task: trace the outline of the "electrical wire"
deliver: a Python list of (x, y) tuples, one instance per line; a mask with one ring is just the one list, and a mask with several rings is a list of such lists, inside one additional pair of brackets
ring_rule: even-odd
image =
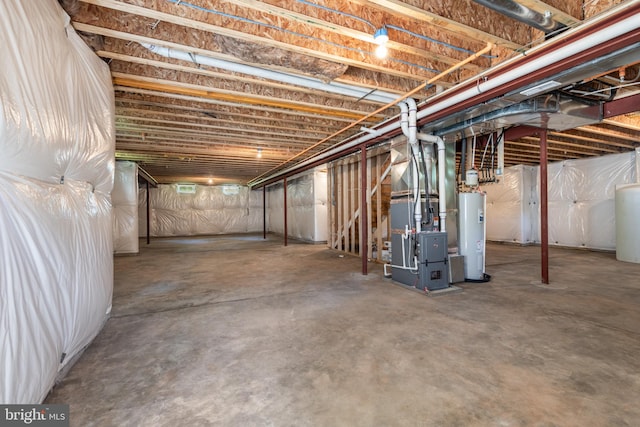
[[(431, 38), (391, 24), (385, 24), (386, 27), (403, 32), (430, 42), (442, 45), (449, 48), (470, 54), (474, 54), (475, 52), (438, 40)], [(372, 23), (363, 18), (332, 8), (314, 3), (307, 0), (295, 0), (304, 4), (341, 15), (346, 16), (364, 23), (375, 30), (379, 29)], [(487, 55), (482, 55), (482, 57), (491, 58), (497, 58), (497, 56)]]
[[(365, 55), (373, 55), (374, 51), (368, 51), (361, 49), (343, 45), (320, 38), (301, 33), (296, 32), (271, 24), (265, 23), (242, 17), (211, 9), (180, 0), (164, 0), (179, 6), (184, 6), (196, 10), (217, 15), (228, 18), (276, 30), (284, 33), (311, 40), (350, 51)], [(413, 67), (418, 68), (431, 73), (438, 73), (439, 71), (422, 65), (413, 63), (395, 58), (391, 57), (386, 59), (395, 62)]]
[(363, 18), (359, 17), (355, 15), (344, 12), (322, 5), (317, 4), (306, 0), (297, 0), (298, 2), (327, 11), (337, 13), (346, 16), (364, 23), (369, 26), (375, 30), (377, 29), (371, 22)]
[[(453, 45), (439, 40), (428, 37), (394, 25), (389, 24), (385, 24), (386, 27), (399, 31), (404, 32), (413, 36), (429, 42), (445, 46), (446, 47), (466, 53), (471, 54), (476, 53), (470, 50)], [(491, 59), (499, 57), (494, 55), (480, 55), (483, 57)]]
[(630, 83), (613, 86), (598, 90), (597, 90), (590, 92), (585, 93), (585, 95), (591, 95), (599, 93), (613, 90), (636, 85), (640, 85), (640, 83), (636, 82), (634, 81)]

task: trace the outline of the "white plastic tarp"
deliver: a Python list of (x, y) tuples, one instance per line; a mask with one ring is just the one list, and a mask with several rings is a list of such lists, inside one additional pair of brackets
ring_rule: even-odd
[(548, 173), (549, 229), (549, 243), (563, 246), (582, 247), (611, 250), (615, 249), (615, 185), (635, 182), (635, 152), (625, 153), (585, 159), (571, 160), (549, 164)]
[[(327, 242), (327, 173), (320, 170), (313, 170), (287, 180), (287, 227), (288, 236), (305, 241), (314, 242)], [(267, 205), (268, 231), (277, 233), (284, 234), (284, 193), (282, 183), (267, 188)]]
[[(616, 185), (636, 182), (636, 152), (629, 152), (585, 159), (570, 160), (548, 164), (548, 201), (549, 243), (553, 245), (611, 250), (615, 249), (615, 189)], [(521, 243), (540, 242), (539, 167), (516, 166), (505, 169), (505, 173), (500, 183), (487, 185), (483, 187), (487, 194), (487, 240), (512, 241)]]
[[(233, 185), (211, 186), (195, 185), (195, 193), (178, 193), (178, 185), (160, 185), (150, 189), (151, 208), (150, 213), (150, 228), (152, 236), (179, 236), (257, 232), (262, 230), (262, 192), (252, 192), (247, 186)], [(146, 190), (139, 193), (139, 229), (141, 234), (146, 233)]]
[(113, 281), (111, 193), (114, 168), (114, 104), (112, 83), (107, 65), (90, 50), (73, 30), (68, 17), (55, 0), (28, 1), (4, 0), (0, 4), (0, 44), (3, 54), (0, 72), (0, 225), (0, 403), (37, 403), (42, 401), (52, 386), (59, 371), (96, 336), (110, 311)]
[(138, 167), (135, 162), (125, 161), (117, 161), (115, 169), (114, 186), (111, 195), (113, 210), (113, 229), (114, 253), (119, 254), (134, 254), (139, 252), (138, 211)]
[(504, 169), (503, 175), (499, 183), (486, 185), (481, 188), (487, 193), (486, 231), (488, 240), (501, 241), (508, 241), (522, 243), (532, 243), (535, 237), (533, 224), (536, 218), (531, 207), (535, 202), (535, 195), (531, 194), (535, 190), (536, 168), (529, 166), (520, 165)]

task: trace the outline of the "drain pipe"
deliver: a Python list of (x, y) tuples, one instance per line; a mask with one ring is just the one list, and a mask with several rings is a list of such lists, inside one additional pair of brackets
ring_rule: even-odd
[(413, 172), (412, 175), (412, 181), (414, 192), (414, 214), (415, 228), (417, 233), (421, 233), (422, 211), (420, 200), (419, 175), (419, 169), (417, 163), (419, 156), (419, 150), (417, 134), (417, 107), (415, 102), (412, 98), (408, 98), (398, 104), (401, 109), (401, 114), (400, 123), (402, 132), (408, 139), (408, 143), (410, 147), (414, 161), (411, 163)]
[(446, 157), (445, 144), (441, 137), (429, 134), (421, 133), (417, 133), (417, 139), (431, 143), (436, 143), (438, 151), (438, 188), (439, 210), (439, 217), (440, 231), (445, 232), (446, 230), (446, 218), (447, 214), (446, 199), (446, 185), (445, 187), (446, 171), (445, 165)]
[(211, 57), (187, 52), (171, 48), (145, 43), (140, 43), (143, 47), (156, 54), (169, 58), (177, 59), (201, 65), (209, 66), (229, 71), (250, 75), (256, 77), (287, 83), (311, 89), (315, 89), (323, 91), (350, 97), (383, 103), (387, 104), (394, 101), (399, 98), (399, 95), (388, 92), (376, 90), (373, 94), (371, 90), (351, 85), (335, 82), (326, 83), (319, 79), (265, 69), (249, 65), (218, 59)]
[[(439, 204), (439, 211), (440, 231), (446, 232), (446, 199), (445, 184), (446, 174), (445, 163), (446, 157), (445, 148), (445, 144), (441, 137), (429, 134), (417, 132), (417, 106), (414, 98), (406, 98), (404, 103), (399, 103), (401, 110), (401, 126), (403, 133), (409, 138), (409, 142), (415, 157), (418, 150), (418, 140), (424, 141), (437, 144), (438, 152), (438, 182)], [(416, 208), (414, 214), (417, 224), (421, 221), (422, 215), (420, 207), (420, 203), (416, 203)], [(419, 178), (417, 169), (414, 178), (414, 189), (418, 186), (415, 180)], [(419, 232), (418, 225), (415, 230)], [(404, 116), (408, 119), (403, 120)], [(417, 191), (419, 196), (419, 188)]]

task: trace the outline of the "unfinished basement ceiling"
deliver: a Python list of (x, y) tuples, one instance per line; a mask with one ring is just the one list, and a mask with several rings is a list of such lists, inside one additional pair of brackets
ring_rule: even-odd
[[(75, 27), (97, 54), (109, 63), (115, 88), (116, 104), (116, 158), (136, 161), (160, 183), (182, 182), (245, 183), (289, 167), (360, 132), (362, 126), (371, 126), (400, 113), (396, 106), (385, 107), (393, 96), (400, 96), (429, 81), (442, 72), (460, 65), (413, 96), (420, 102), (545, 41), (545, 31), (471, 0), (327, 0), (233, 0), (89, 0), (64, 2)], [(636, 113), (605, 120), (601, 123), (549, 134), (549, 157), (552, 161), (628, 151), (640, 145), (640, 118)], [(573, 27), (614, 6), (634, 1), (518, 0), (520, 4), (543, 17), (548, 10), (557, 27)], [(631, 82), (640, 76), (638, 63), (600, 74), (591, 86), (574, 89), (589, 93)], [(505, 142), (505, 165), (537, 163), (538, 141), (532, 137)], [(385, 26), (389, 36), (387, 59), (375, 57), (374, 31)], [(485, 48), (491, 42), (491, 51), (461, 66), (460, 62)], [(639, 90), (635, 84), (617, 90), (617, 96)], [(342, 132), (337, 132), (371, 114), (366, 120)], [(273, 71), (280, 75), (254, 73), (255, 69)], [(328, 84), (340, 87), (327, 92)], [(314, 88), (303, 82), (314, 81)], [(514, 3), (507, 0), (493, 3)]]

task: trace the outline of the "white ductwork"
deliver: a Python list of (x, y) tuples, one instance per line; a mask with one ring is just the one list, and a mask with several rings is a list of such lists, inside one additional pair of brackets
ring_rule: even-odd
[(266, 69), (253, 66), (191, 53), (161, 46), (142, 43), (140, 44), (152, 52), (165, 57), (191, 62), (200, 65), (204, 65), (257, 77), (294, 85), (306, 88), (319, 90), (350, 97), (383, 103), (390, 103), (400, 98), (397, 94), (377, 90), (373, 91), (368, 89), (346, 84), (335, 82), (330, 82), (326, 83), (319, 79)]

